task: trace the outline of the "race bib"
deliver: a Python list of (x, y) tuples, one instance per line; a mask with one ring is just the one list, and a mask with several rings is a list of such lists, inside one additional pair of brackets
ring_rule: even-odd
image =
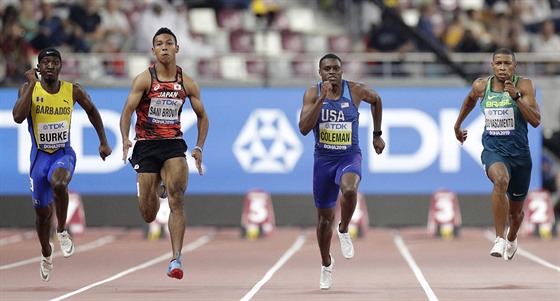
[(324, 144), (324, 148), (335, 149), (345, 149), (352, 144), (352, 122), (325, 122), (319, 124), (319, 142)]
[(148, 121), (152, 123), (161, 124), (175, 124), (179, 123), (179, 113), (182, 105), (182, 101), (178, 99), (152, 98), (151, 101), (148, 114)]
[(38, 143), (39, 149), (45, 150), (63, 148), (69, 140), (69, 128), (68, 123), (65, 119), (63, 121), (47, 123), (37, 123)]
[(485, 108), (484, 111), (485, 116), (486, 134), (492, 136), (513, 136), (515, 133), (515, 125), (514, 108)]

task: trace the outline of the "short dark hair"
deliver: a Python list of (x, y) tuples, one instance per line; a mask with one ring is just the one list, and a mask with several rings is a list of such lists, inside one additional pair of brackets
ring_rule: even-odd
[(335, 59), (339, 61), (342, 65), (342, 62), (340, 58), (336, 55), (332, 53), (328, 53), (322, 57), (319, 61), (319, 66), (320, 68), (323, 61), (323, 60), (328, 59)]
[(159, 35), (164, 34), (168, 34), (172, 36), (176, 44), (177, 44), (177, 39), (175, 35), (169, 28), (165, 27), (161, 27), (155, 34), (153, 37), (152, 41), (152, 45), (154, 45), (155, 41), (155, 38)]
[(493, 54), (492, 59), (494, 59), (495, 55), (500, 54), (511, 55), (513, 59), (514, 63), (516, 60), (515, 55), (513, 51), (511, 49), (507, 48), (500, 48), (496, 50), (495, 50)]

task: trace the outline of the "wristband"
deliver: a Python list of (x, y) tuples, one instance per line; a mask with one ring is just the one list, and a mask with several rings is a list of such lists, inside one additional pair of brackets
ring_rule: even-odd
[(203, 149), (201, 147), (197, 146), (194, 147), (195, 151), (196, 149), (200, 151), (202, 155), (203, 152)]
[(378, 131), (373, 131), (373, 135), (374, 137), (377, 136), (381, 136), (382, 135), (382, 131), (380, 130)]

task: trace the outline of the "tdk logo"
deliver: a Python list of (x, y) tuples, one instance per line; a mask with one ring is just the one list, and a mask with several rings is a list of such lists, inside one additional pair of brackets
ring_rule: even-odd
[(488, 115), (504, 116), (509, 115), (509, 113), (507, 109), (491, 109), (489, 110), (488, 111)]
[(233, 145), (233, 153), (244, 170), (249, 173), (287, 173), (291, 172), (297, 163), (303, 151), (303, 147), (295, 131), (282, 110), (276, 109), (257, 109), (252, 112)]
[(347, 130), (349, 124), (347, 123), (327, 123), (325, 126), (326, 129), (343, 130)]
[(44, 124), (43, 127), (44, 130), (50, 130), (63, 129), (65, 128), (65, 124), (63, 121), (62, 123)]

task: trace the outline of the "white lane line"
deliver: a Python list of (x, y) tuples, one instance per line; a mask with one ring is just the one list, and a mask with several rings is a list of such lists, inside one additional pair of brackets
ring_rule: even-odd
[[(58, 301), (63, 300), (83, 292), (100, 285), (120, 278), (132, 273), (146, 268), (161, 262), (164, 261), (169, 260), (169, 254), (167, 251), (166, 254), (160, 256), (144, 263), (131, 268), (105, 279), (81, 288), (79, 289), (61, 296), (50, 300), (51, 301)], [(213, 232), (201, 237), (195, 241), (183, 247), (183, 253), (186, 253), (196, 249), (202, 246), (211, 240), (214, 236), (214, 232)]]
[(399, 251), (406, 261), (414, 273), (417, 279), (421, 285), (430, 301), (438, 301), (437, 297), (433, 291), (424, 277), (420, 269), (413, 258), (405, 244), (401, 236), (398, 231), (394, 231), (393, 240)]
[(0, 246), (2, 246), (10, 244), (15, 243), (31, 238), (35, 235), (36, 232), (34, 231), (28, 231), (8, 237), (0, 239)]
[[(110, 236), (106, 236), (94, 241), (87, 244), (77, 246), (74, 252), (83, 252), (100, 247), (107, 244), (113, 242), (116, 238), (112, 235)], [(0, 267), (0, 271), (21, 266), (23, 265), (35, 263), (39, 263), (41, 259), (41, 256), (36, 256), (38, 257), (31, 258), (21, 261), (1, 266)], [(58, 252), (54, 252), (53, 257), (54, 258), (62, 256), (62, 254), (59, 250)]]
[(247, 301), (251, 299), (261, 288), (275, 273), (278, 270), (300, 249), (305, 242), (307, 237), (306, 231), (299, 235), (293, 244), (281, 257), (274, 265), (273, 267), (269, 269), (262, 279), (258, 282), (255, 285), (244, 297), (239, 300), (242, 301)]
[[(560, 272), (560, 267), (553, 264), (533, 254), (518, 247), (516, 255), (520, 255), (526, 258), (553, 270)], [(495, 240), (495, 234), (489, 230), (485, 230), (484, 235), (488, 240), (493, 241)]]

